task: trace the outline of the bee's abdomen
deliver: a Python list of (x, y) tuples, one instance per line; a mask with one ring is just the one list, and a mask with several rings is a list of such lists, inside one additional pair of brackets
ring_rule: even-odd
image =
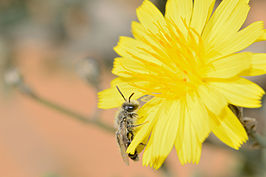
[(133, 154), (128, 154), (128, 157), (133, 160), (136, 161), (140, 160), (139, 159), (138, 154), (135, 150), (135, 153)]

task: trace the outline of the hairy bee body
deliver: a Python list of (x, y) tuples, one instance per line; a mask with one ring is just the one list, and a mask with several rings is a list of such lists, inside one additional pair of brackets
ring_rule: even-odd
[(136, 127), (135, 122), (136, 119), (138, 115), (137, 115), (136, 111), (139, 105), (138, 103), (134, 101), (132, 102), (127, 101), (123, 103), (123, 104), (120, 111), (118, 113), (116, 119), (116, 125), (117, 129), (116, 134), (117, 141), (120, 148), (121, 154), (123, 159), (126, 164), (129, 164), (128, 159), (128, 157), (133, 160), (135, 161), (139, 160), (137, 151), (136, 150), (134, 154), (127, 154), (126, 151), (128, 147), (132, 141), (134, 137), (134, 127)]
[(130, 98), (135, 94), (133, 93), (129, 96), (128, 100), (126, 99), (118, 87), (116, 86), (117, 89), (125, 101), (122, 105), (120, 110), (117, 114), (115, 122), (117, 130), (116, 132), (116, 136), (117, 142), (120, 148), (121, 155), (123, 159), (123, 160), (128, 166), (129, 162), (128, 158), (132, 159), (132, 160), (136, 161), (139, 159), (138, 154), (139, 153), (135, 150), (134, 154), (127, 154), (126, 152), (134, 137), (134, 128), (139, 126), (135, 124), (137, 117), (138, 119), (138, 115), (136, 112), (140, 104), (136, 101), (130, 101)]

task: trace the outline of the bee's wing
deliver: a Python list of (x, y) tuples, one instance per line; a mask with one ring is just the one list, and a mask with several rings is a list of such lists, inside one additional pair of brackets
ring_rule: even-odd
[(125, 142), (123, 140), (123, 135), (118, 131), (117, 130), (116, 135), (117, 141), (120, 148), (121, 155), (123, 159), (124, 163), (125, 162), (128, 166), (129, 164), (128, 154), (126, 152), (127, 148)]
[(141, 97), (138, 99), (138, 100), (145, 103), (151, 100), (154, 96), (150, 95), (145, 95)]

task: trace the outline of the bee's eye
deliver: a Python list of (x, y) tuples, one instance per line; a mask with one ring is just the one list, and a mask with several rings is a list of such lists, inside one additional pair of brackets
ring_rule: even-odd
[(133, 111), (135, 109), (134, 106), (129, 105), (131, 106), (126, 106), (125, 109), (130, 112), (131, 111)]

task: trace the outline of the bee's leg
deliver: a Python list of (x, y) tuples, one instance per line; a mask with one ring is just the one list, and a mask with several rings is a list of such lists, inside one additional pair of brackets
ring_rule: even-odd
[(130, 117), (133, 118), (139, 117), (138, 116), (138, 114), (133, 112), (131, 114), (130, 112)]
[(128, 154), (128, 157), (133, 160), (136, 161), (140, 160), (139, 159), (137, 151), (135, 151), (134, 154)]
[(132, 128), (133, 127), (137, 127), (142, 125), (144, 124), (136, 124), (138, 125), (131, 124), (133, 125), (128, 125), (128, 127)]
[(133, 140), (133, 132), (132, 131), (128, 131), (127, 134), (127, 136), (130, 140), (132, 138)]
[(131, 128), (132, 127), (136, 127), (146, 124), (148, 122), (145, 122), (141, 124), (136, 124), (135, 125), (133, 124), (127, 126)]
[(127, 126), (128, 128), (130, 124), (131, 125), (135, 122), (133, 121), (135, 120), (129, 119), (127, 121)]
[(128, 143), (127, 141), (127, 145), (128, 147), (131, 143), (134, 137), (134, 135), (132, 131), (128, 131), (127, 133)]

